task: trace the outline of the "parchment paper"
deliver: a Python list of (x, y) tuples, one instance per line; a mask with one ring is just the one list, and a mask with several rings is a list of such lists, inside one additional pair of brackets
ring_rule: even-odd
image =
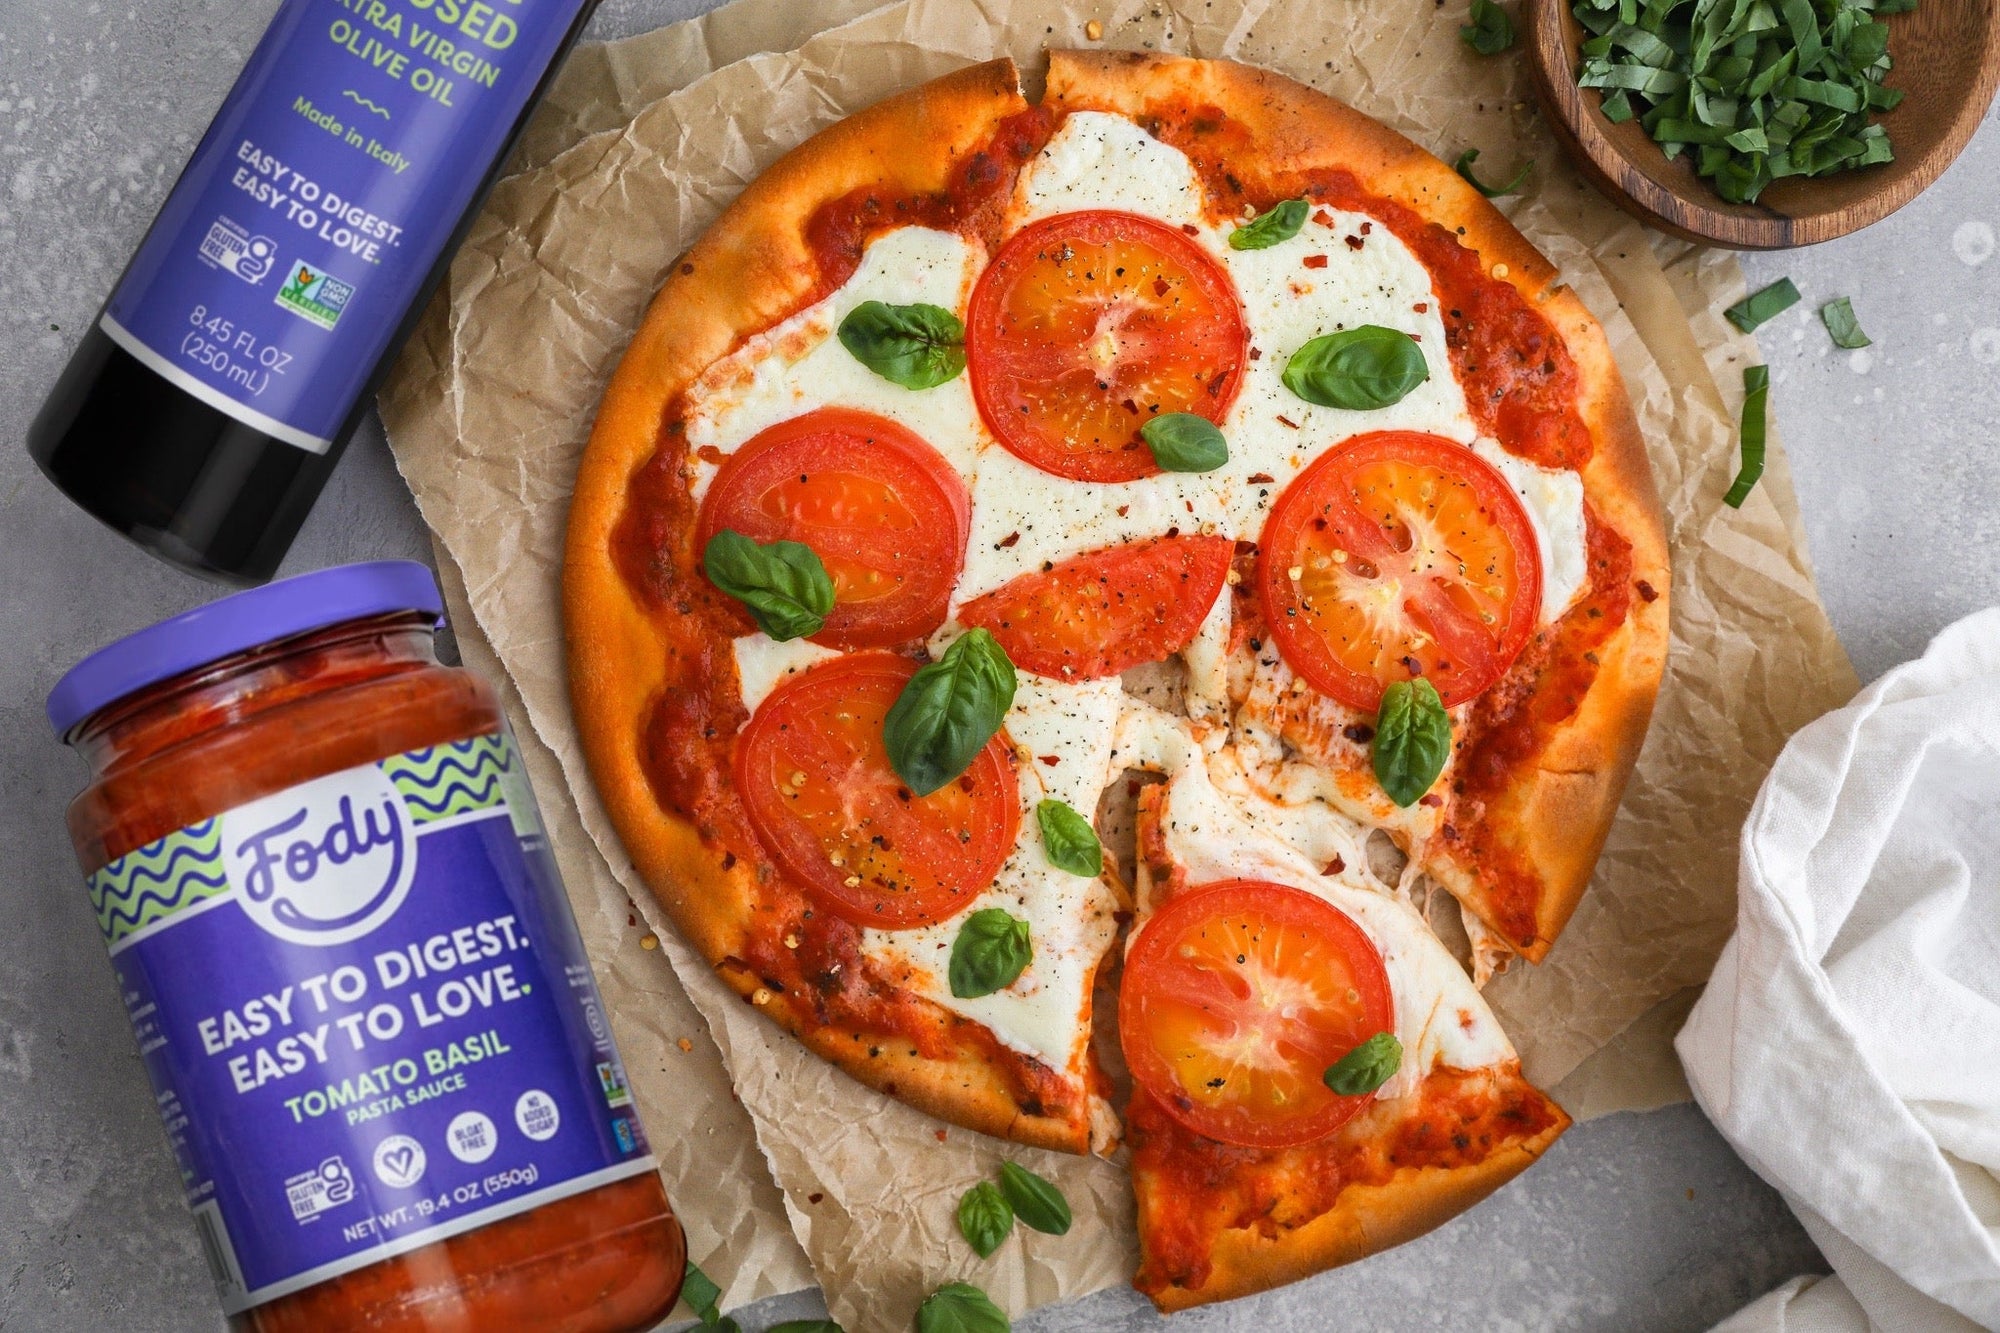
[[(1668, 512), (1674, 564), (1674, 648), (1651, 735), (1590, 893), (1545, 965), (1502, 976), (1487, 991), (1534, 1077), (1582, 1115), (1685, 1097), (1667, 1041), (1733, 920), (1735, 837), (1756, 785), (1789, 732), (1852, 694), (1856, 682), (1816, 597), (1782, 449), (1774, 441), (1764, 481), (1740, 512), (1719, 504), (1734, 470), (1741, 369), (1757, 351), (1718, 316), (1743, 290), (1734, 258), (1655, 238), (1600, 200), (1562, 162), (1531, 107), (1519, 53), (1482, 60), (1456, 40), (1463, 7), (1426, 0), (1124, 0), (908, 0), (880, 7), (742, 0), (703, 20), (579, 54), (461, 254), (381, 403), (399, 464), (466, 586), (453, 605), (466, 640), (484, 634), (518, 691), (520, 722), (543, 742), (531, 762), (675, 1201), (688, 1221), (693, 1253), (736, 1303), (804, 1282), (785, 1217), (837, 1317), (852, 1331), (903, 1327), (922, 1293), (955, 1276), (975, 1280), (1012, 1311), (1127, 1281), (1134, 1259), (1128, 1191), (1120, 1165), (1014, 1149), (928, 1119), (836, 1073), (735, 999), (654, 910), (589, 787), (563, 681), (559, 570), (567, 497), (600, 391), (666, 268), (751, 178), (811, 132), (900, 88), (1004, 52), (1034, 71), (1044, 46), (1097, 44), (1239, 58), (1293, 74), (1378, 116), (1449, 160), (1472, 146), (1495, 179), (1534, 158), (1529, 185), (1502, 205), (1603, 321), (1638, 411)], [(1025, 1235), (982, 1262), (955, 1236), (952, 1207), (1005, 1154), (1059, 1180), (1078, 1214), (1067, 1238)], [(704, 1017), (741, 1104), (729, 1101), (718, 1062), (693, 1026), (689, 1003)]]

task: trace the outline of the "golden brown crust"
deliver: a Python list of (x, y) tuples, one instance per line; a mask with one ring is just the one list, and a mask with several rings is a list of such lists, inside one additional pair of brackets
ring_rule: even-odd
[[(1276, 1287), (1367, 1257), (1426, 1234), (1484, 1199), (1530, 1166), (1572, 1122), (1550, 1102), (1556, 1121), (1532, 1136), (1499, 1146), (1476, 1164), (1452, 1167), (1404, 1167), (1380, 1184), (1355, 1183), (1341, 1190), (1332, 1209), (1301, 1225), (1269, 1234), (1255, 1228), (1227, 1228), (1212, 1236), (1209, 1274), (1198, 1288), (1169, 1285), (1148, 1294), (1166, 1312), (1237, 1298)], [(1495, 1087), (1533, 1092), (1515, 1067), (1494, 1072)], [(1150, 1185), (1135, 1172), (1135, 1188), (1143, 1190)]]
[[(1533, 939), (1520, 952), (1540, 962), (1573, 912), (1587, 885), (1648, 727), (1667, 652), (1669, 575), (1664, 518), (1639, 426), (1601, 328), (1553, 267), (1494, 206), (1434, 155), (1370, 117), (1281, 75), (1241, 64), (1129, 52), (1057, 50), (1050, 55), (1047, 102), (1068, 108), (1112, 111), (1143, 120), (1161, 107), (1212, 106), (1250, 131), (1256, 152), (1246, 167), (1278, 180), (1329, 167), (1349, 171), (1365, 191), (1405, 204), (1429, 220), (1454, 230), (1493, 275), (1512, 285), (1565, 339), (1580, 376), (1580, 413), (1594, 440), (1594, 454), (1582, 473), (1588, 504), (1632, 546), (1633, 580), (1657, 594), (1651, 601), (1635, 593), (1626, 622), (1600, 650), (1598, 674), (1578, 711), (1553, 733), (1538, 757), (1495, 800), (1518, 857), (1542, 874)], [(1487, 887), (1473, 866), (1418, 851), (1440, 880), (1482, 920), (1495, 921)]]
[(811, 295), (817, 271), (804, 226), (821, 205), (865, 186), (917, 194), (943, 188), (962, 155), (990, 137), (997, 123), (1026, 109), (1013, 63), (1003, 60), (967, 68), (857, 113), (808, 140), (761, 175), (673, 267), (607, 389), (579, 474), (570, 516), (564, 578), (571, 692), (583, 745), (598, 790), (638, 870), (682, 932), (730, 985), (803, 1040), (808, 1047), (855, 1078), (943, 1119), (1036, 1146), (1082, 1152), (1090, 1147), (1087, 1106), (1065, 1117), (1027, 1114), (1018, 1106), (1005, 1078), (970, 1045), (948, 1062), (917, 1055), (906, 1039), (818, 1025), (741, 962), (755, 913), (751, 867), (743, 862), (725, 870), (723, 854), (684, 820), (662, 810), (640, 757), (653, 705), (670, 681), (660, 631), (616, 564), (612, 545), (631, 479), (655, 454), (666, 409), (696, 376), (746, 338), (793, 313)]

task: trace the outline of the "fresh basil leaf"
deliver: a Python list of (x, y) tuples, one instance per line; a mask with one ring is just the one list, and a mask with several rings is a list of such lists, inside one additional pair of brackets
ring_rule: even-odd
[(783, 1322), (769, 1327), (763, 1333), (845, 1333), (841, 1326), (833, 1319), (802, 1319)]
[(1383, 1031), (1375, 1034), (1354, 1048), (1324, 1072), (1323, 1080), (1329, 1089), (1341, 1096), (1359, 1096), (1375, 1092), (1395, 1074), (1401, 1063), (1403, 1051), (1400, 1041), (1391, 1032)]
[(952, 994), (958, 998), (977, 998), (1000, 991), (1013, 983), (1033, 959), (1030, 923), (996, 907), (982, 909), (965, 918), (954, 940), (948, 966), (948, 980)]
[(720, 1288), (693, 1262), (689, 1261), (686, 1266), (680, 1297), (698, 1317), (704, 1328), (719, 1333), (741, 1333), (740, 1325), (731, 1317), (720, 1314), (716, 1304), (721, 1294)]
[(839, 325), (838, 338), (846, 349), (873, 372), (905, 388), (921, 391), (953, 380), (965, 368), (964, 325), (952, 312), (934, 304), (893, 305), (870, 299), (854, 307)]
[(1011, 1333), (1011, 1325), (1004, 1313), (978, 1288), (966, 1282), (951, 1282), (937, 1289), (920, 1306), (917, 1316), (918, 1333)]
[(1758, 365), (1744, 368), (1743, 379), (1746, 394), (1740, 424), (1741, 461), (1739, 471), (1723, 502), (1733, 508), (1740, 508), (1764, 471), (1766, 446), (1766, 412), (1769, 380), (1768, 366)]
[(1419, 677), (1411, 681), (1394, 681), (1385, 688), (1376, 723), (1372, 756), (1373, 770), (1384, 790), (1399, 807), (1410, 807), (1425, 795), (1441, 773), (1452, 750), (1451, 723), (1437, 690), (1427, 678)]
[(1225, 436), (1208, 418), (1195, 413), (1175, 412), (1152, 418), (1142, 426), (1140, 433), (1158, 465), (1166, 471), (1190, 473), (1209, 472), (1224, 465), (1229, 457)]
[(734, 530), (724, 529), (709, 540), (703, 555), (704, 570), (713, 585), (744, 604), (761, 629), (774, 640), (785, 641), (819, 633), (834, 604), (834, 587), (821, 560), (809, 546), (785, 540), (762, 545)]
[(1071, 1210), (1060, 1190), (1050, 1181), (1010, 1160), (1000, 1166), (1000, 1189), (1021, 1223), (1037, 1231), (1054, 1235), (1066, 1235), (1072, 1224)]
[(1468, 148), (1455, 160), (1454, 167), (1458, 174), (1478, 191), (1483, 196), (1489, 198), (1503, 197), (1515, 193), (1531, 172), (1533, 164), (1532, 159), (1525, 161), (1513, 178), (1503, 185), (1496, 187), (1486, 185), (1473, 173), (1472, 166), (1481, 154), (1477, 148)]
[(956, 1211), (957, 1224), (963, 1236), (982, 1259), (989, 1257), (1003, 1243), (1013, 1226), (1014, 1210), (998, 1188), (990, 1182), (982, 1182), (975, 1185), (962, 1196)]
[(884, 740), (892, 767), (917, 796), (926, 796), (959, 777), (1001, 726), (1018, 686), (1015, 668), (996, 639), (985, 628), (973, 628), (952, 643), (940, 660), (921, 668), (905, 686), (884, 721)]
[(1265, 249), (1291, 238), (1300, 231), (1308, 216), (1309, 206), (1305, 198), (1284, 200), (1246, 224), (1238, 227), (1229, 234), (1228, 243), (1232, 249), (1240, 251)]
[(1749, 333), (1801, 299), (1799, 291), (1788, 277), (1781, 279), (1745, 297), (1725, 311), (1726, 318), (1742, 332)]
[(1514, 44), (1515, 32), (1510, 15), (1492, 0), (1472, 0), (1470, 8), (1470, 23), (1459, 28), (1459, 36), (1464, 43), (1481, 55), (1492, 56), (1509, 48)]
[(1288, 390), (1309, 403), (1352, 410), (1372, 410), (1396, 404), (1430, 377), (1423, 352), (1407, 333), (1375, 325), (1366, 325), (1313, 338), (1293, 353), (1281, 377)]
[(1080, 813), (1063, 801), (1051, 798), (1042, 800), (1036, 807), (1036, 815), (1047, 857), (1051, 865), (1078, 876), (1093, 877), (1101, 875), (1103, 867), (1102, 846), (1090, 822)]
[(1836, 345), (1845, 349), (1858, 349), (1872, 345), (1872, 341), (1860, 327), (1852, 307), (1850, 298), (1840, 297), (1822, 306), (1820, 312), (1821, 319)]

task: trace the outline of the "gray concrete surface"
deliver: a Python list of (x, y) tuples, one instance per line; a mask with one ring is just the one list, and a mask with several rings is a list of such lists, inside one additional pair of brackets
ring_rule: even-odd
[[(195, 1333), (221, 1324), (63, 830), (62, 812), (82, 773), (45, 732), (40, 700), (61, 671), (94, 646), (212, 597), (215, 590), (148, 560), (66, 503), (36, 472), (20, 446), (32, 413), (134, 245), (275, 5), (275, 0), (0, 0), (0, 732), (0, 1331)], [(2000, 130), (1990, 116), (1968, 154), (1924, 199), (1869, 232), (1810, 251), (1750, 259), (1755, 282), (1790, 274), (1808, 299), (1761, 333), (1827, 603), (1865, 678), (1913, 654), (1950, 619), (2000, 599), (2000, 255)], [(1278, 1293), (1177, 1318), (1176, 1329), (1279, 1333), (1331, 1328), (1696, 1330), (1821, 1259), (1774, 1194), (1745, 1169), (1695, 1109), (1683, 1107), (1586, 1124), (1495, 1199), (1417, 1243)], [(362, 558), (425, 556), (423, 529), (374, 426), (356, 442), (288, 561), (286, 573)], [(1134, 1295), (1116, 1291), (1022, 1321), (1037, 1333), (1162, 1326)], [(618, 36), (686, 16), (705, 0), (608, 0), (595, 34)], [(1811, 312), (1834, 295), (1849, 295), (1877, 346), (1859, 354), (1832, 350)], [(818, 1311), (808, 1292), (740, 1312), (748, 1329)]]

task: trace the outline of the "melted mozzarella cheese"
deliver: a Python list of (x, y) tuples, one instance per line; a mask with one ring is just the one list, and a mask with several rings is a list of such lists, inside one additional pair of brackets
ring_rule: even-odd
[(1502, 473), (1516, 493), (1530, 519), (1541, 554), (1543, 570), (1542, 623), (1551, 623), (1560, 617), (1586, 585), (1587, 557), (1582, 483), (1579, 473), (1545, 468), (1511, 454), (1490, 438), (1482, 437), (1473, 443), (1475, 452)]
[(1091, 210), (1110, 210), (1137, 214), (1172, 224), (1199, 223), (1205, 212), (1203, 191), (1183, 152), (1151, 136), (1126, 117), (1101, 112), (1079, 111), (1071, 113), (1022, 177), (1018, 186), (1013, 219), (1016, 226), (1058, 213)]
[[(910, 390), (872, 372), (833, 336), (841, 320), (858, 304), (873, 299), (893, 304), (932, 303), (963, 315), (983, 255), (961, 235), (907, 226), (884, 234), (870, 242), (855, 273), (831, 295), (752, 339), (704, 373), (687, 394), (687, 436), (691, 449), (710, 448), (727, 456), (763, 429), (823, 407), (836, 406), (871, 412), (905, 425), (940, 453), (963, 476), (970, 477), (986, 435), (964, 374), (929, 390)], [(715, 463), (699, 459), (692, 492), (700, 499), (715, 474)]]
[[(1341, 871), (1329, 875), (1271, 830), (1285, 827), (1294, 814), (1257, 795), (1222, 790), (1210, 775), (1220, 756), (1206, 757), (1191, 731), (1178, 720), (1145, 708), (1127, 709), (1119, 733), (1120, 762), (1151, 768), (1168, 775), (1163, 815), (1167, 853), (1194, 885), (1234, 878), (1264, 879), (1306, 891), (1332, 904), (1357, 923), (1380, 951), (1391, 988), (1397, 1033), (1406, 1058), (1382, 1094), (1389, 1098), (1411, 1090), (1437, 1063), (1473, 1070), (1516, 1058), (1516, 1052), (1469, 977), (1410, 906), (1376, 887), (1357, 851)], [(1320, 826), (1312, 836), (1327, 837), (1338, 827), (1319, 814), (1302, 816)], [(1145, 929), (1143, 914), (1126, 946)], [(1140, 884), (1142, 914), (1150, 885)]]
[[(1044, 798), (1062, 799), (1089, 820), (1111, 775), (1112, 744), (1124, 697), (1115, 679), (1067, 684), (1024, 675), (1005, 726), (1019, 757), (1022, 816), (1016, 844), (992, 886), (956, 916), (930, 926), (905, 931), (864, 930), (862, 951), (883, 975), (955, 1013), (983, 1024), (1004, 1044), (1060, 1071), (1081, 1074), (1087, 1044), (1090, 989), (1098, 965), (1115, 938), (1117, 901), (1103, 879), (1075, 876), (1050, 864), (1033, 809)], [(948, 978), (951, 949), (966, 915), (995, 906), (1029, 922), (1033, 959), (1015, 983), (992, 995), (967, 999), (952, 995)]]
[(824, 660), (841, 655), (837, 650), (826, 648), (802, 639), (779, 642), (760, 632), (733, 640), (734, 655), (739, 677), (741, 698), (747, 713), (754, 714), (763, 701), (785, 680)]

